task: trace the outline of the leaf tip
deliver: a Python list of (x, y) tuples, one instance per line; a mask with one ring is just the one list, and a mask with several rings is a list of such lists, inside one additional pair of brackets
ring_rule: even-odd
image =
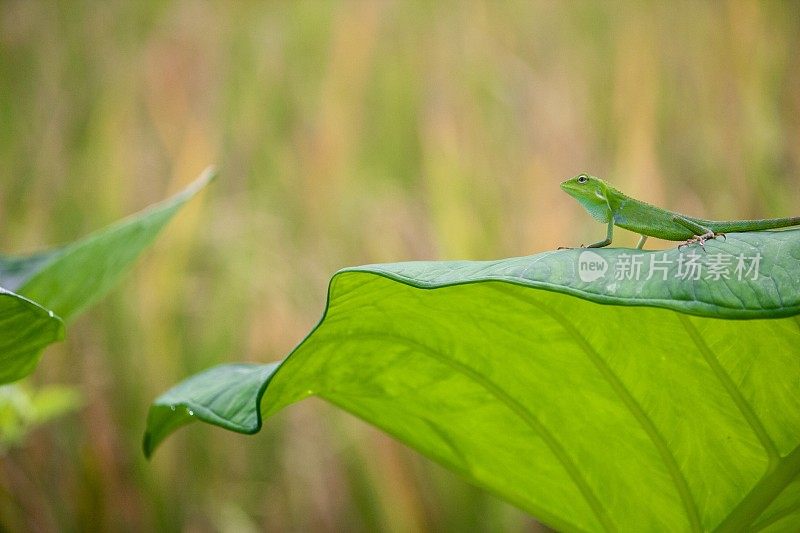
[(146, 431), (143, 438), (142, 449), (146, 460), (150, 460), (157, 444), (153, 441), (152, 436), (150, 431)]
[(208, 165), (201, 173), (197, 181), (203, 185), (215, 180), (219, 174), (218, 168), (214, 165)]

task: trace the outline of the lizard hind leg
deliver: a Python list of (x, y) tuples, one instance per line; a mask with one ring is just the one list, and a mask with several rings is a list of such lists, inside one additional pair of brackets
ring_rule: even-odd
[(684, 217), (678, 216), (673, 216), (672, 220), (677, 223), (680, 224), (694, 233), (693, 237), (678, 245), (679, 248), (693, 244), (699, 244), (704, 251), (706, 250), (704, 245), (708, 240), (712, 240), (720, 236), (726, 239), (725, 233), (716, 233), (711, 229)]
[(705, 242), (712, 239), (717, 236), (711, 231), (699, 235), (694, 235), (693, 237), (678, 245), (678, 248), (696, 243), (700, 245), (705, 252)]
[(721, 237), (725, 240), (727, 239), (725, 233), (716, 233), (712, 231), (707, 232), (700, 235), (696, 235), (682, 243), (678, 245), (678, 248), (696, 243), (700, 245), (705, 252), (705, 242)]

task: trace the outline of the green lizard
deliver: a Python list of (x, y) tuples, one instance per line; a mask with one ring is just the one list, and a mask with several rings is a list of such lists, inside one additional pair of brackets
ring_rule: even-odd
[(605, 247), (612, 242), (613, 229), (615, 225), (635, 232), (641, 235), (637, 248), (642, 248), (648, 236), (674, 241), (684, 241), (680, 246), (698, 243), (704, 248), (704, 243), (728, 232), (744, 232), (764, 230), (800, 225), (800, 217), (729, 221), (715, 221), (696, 218), (663, 209), (629, 197), (612, 187), (601, 179), (584, 173), (563, 182), (561, 188), (580, 202), (587, 211), (598, 221), (607, 223), (607, 235), (605, 239), (586, 247), (592, 248)]

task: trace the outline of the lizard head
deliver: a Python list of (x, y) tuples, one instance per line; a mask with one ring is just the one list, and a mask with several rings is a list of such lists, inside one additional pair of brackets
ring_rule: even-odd
[(585, 173), (582, 173), (561, 183), (561, 188), (571, 196), (578, 200), (589, 213), (596, 219), (602, 222), (608, 222), (610, 214), (610, 209), (607, 198), (608, 186), (603, 180)]

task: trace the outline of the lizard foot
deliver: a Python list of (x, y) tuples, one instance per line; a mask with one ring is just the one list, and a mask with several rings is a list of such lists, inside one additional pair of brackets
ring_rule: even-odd
[(709, 240), (712, 240), (718, 237), (723, 237), (726, 241), (726, 237), (724, 233), (714, 233), (713, 231), (709, 231), (701, 235), (696, 235), (684, 242), (678, 245), (678, 249), (684, 246), (688, 246), (692, 244), (699, 244), (705, 252), (705, 248), (704, 244)]

